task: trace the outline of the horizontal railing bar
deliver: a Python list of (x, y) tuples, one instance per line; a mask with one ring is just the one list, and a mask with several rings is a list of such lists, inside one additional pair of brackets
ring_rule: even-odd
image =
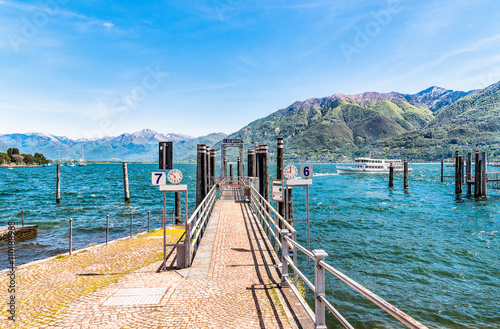
[(203, 206), (206, 201), (216, 188), (215, 184), (211, 189), (207, 195), (204, 199), (196, 209), (189, 219), (188, 220), (188, 224), (191, 224), (194, 220), (194, 218)]
[(359, 284), (345, 275), (328, 264), (322, 260), (317, 263), (324, 267), (328, 271), (368, 299), (390, 314), (402, 323), (410, 328), (421, 329), (427, 327), (417, 321), (408, 315), (370, 291)]
[(301, 295), (300, 293), (294, 285), (293, 282), (290, 281), (289, 277), (285, 277), (285, 279), (288, 285), (301, 304), (312, 321), (315, 322), (316, 318), (314, 313)]
[(304, 281), (309, 287), (312, 291), (316, 291), (316, 289), (315, 287), (309, 280), (298, 268), (293, 262), (293, 260), (288, 256), (284, 256), (284, 257), (287, 261), (289, 266), (291, 266), (294, 270), (294, 274), (298, 274)]
[(289, 242), (295, 247), (297, 248), (309, 257), (314, 260), (315, 258), (313, 253), (305, 248), (295, 241), (289, 237), (287, 236), (285, 236), (285, 239)]
[(295, 232), (296, 230), (290, 224), (286, 222), (280, 214), (272, 207), (270, 203), (261, 196), (260, 193), (257, 192), (253, 186), (251, 188), (255, 191), (257, 195), (272, 211), (278, 218), (280, 220), (281, 220), (291, 233)]
[(298, 219), (292, 218), (294, 219), (286, 219), (286, 221), (291, 222), (303, 221), (307, 221), (307, 219)]
[(324, 302), (327, 307), (342, 324), (345, 328), (350, 329), (354, 329), (350, 323), (344, 318), (326, 298), (324, 295), (320, 295), (319, 298)]

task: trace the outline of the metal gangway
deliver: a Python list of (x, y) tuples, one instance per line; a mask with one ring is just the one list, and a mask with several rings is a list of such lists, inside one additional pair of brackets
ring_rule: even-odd
[[(428, 328), (350, 278), (333, 267), (326, 262), (327, 253), (323, 250), (309, 250), (297, 242), (297, 232), (292, 225), (281, 216), (271, 205), (268, 201), (259, 194), (256, 184), (250, 179), (249, 189), (251, 207), (267, 234), (269, 241), (274, 244), (276, 253), (281, 252), (282, 269), (281, 274), (281, 282), (283, 287), (289, 287), (306, 311), (316, 328), (326, 328), (325, 310), (329, 309), (345, 328), (353, 328), (351, 324), (342, 316), (328, 300), (325, 293), (326, 272), (330, 273), (395, 318), (400, 322), (410, 328), (419, 329)], [(315, 269), (315, 275), (311, 280), (305, 276), (298, 264), (297, 257), (297, 252), (301, 252), (313, 261)], [(299, 291), (298, 284), (298, 276), (314, 292), (315, 302), (314, 310), (309, 306)]]

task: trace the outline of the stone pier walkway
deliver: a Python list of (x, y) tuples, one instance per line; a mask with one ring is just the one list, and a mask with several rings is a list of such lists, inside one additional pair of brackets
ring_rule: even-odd
[[(17, 298), (19, 302), (17, 328), (309, 328), (313, 325), (298, 306), (298, 302), (287, 289), (280, 289), (278, 261), (259, 225), (245, 202), (218, 201), (192, 267), (184, 270), (175, 270), (175, 253), (171, 253), (168, 259), (169, 270), (157, 274), (162, 258), (161, 231), (106, 246), (94, 248), (89, 251), (60, 259), (54, 259), (20, 269), (17, 273), (18, 287)], [(3, 301), (0, 310), (0, 327), (10, 328)], [(183, 232), (175, 229), (168, 232), (171, 242), (178, 240)], [(0, 290), (6, 292), (7, 278), (3, 272), (0, 276)], [(2, 299), (6, 300), (7, 294), (1, 293)]]

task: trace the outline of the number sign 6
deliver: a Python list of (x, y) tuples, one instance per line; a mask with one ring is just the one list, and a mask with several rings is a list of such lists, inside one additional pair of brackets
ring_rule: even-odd
[(300, 168), (300, 176), (303, 178), (312, 178), (313, 176), (313, 166), (311, 165), (301, 165)]

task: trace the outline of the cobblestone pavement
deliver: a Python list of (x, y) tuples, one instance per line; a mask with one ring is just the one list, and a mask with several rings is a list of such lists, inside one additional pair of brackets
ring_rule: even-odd
[[(297, 327), (294, 321), (289, 319), (281, 302), (283, 296), (279, 287), (279, 276), (276, 268), (277, 260), (255, 219), (250, 215), (248, 205), (244, 203), (219, 201), (216, 206), (220, 211), (210, 264), (206, 278), (189, 279), (189, 270), (174, 271), (175, 253), (170, 254), (167, 264), (170, 268), (165, 272), (157, 273), (162, 257), (161, 239), (156, 239), (146, 236), (130, 240), (130, 244), (137, 243), (133, 250), (113, 258), (104, 251), (113, 247), (98, 248), (60, 260), (53, 260), (18, 271), (18, 285), (20, 289), (17, 297), (22, 303), (17, 310), (19, 317), (18, 328), (211, 328), (288, 328)], [(174, 229), (170, 240), (178, 239), (182, 233)], [(0, 280), (0, 289), (5, 292), (6, 280), (3, 276)], [(67, 264), (67, 268), (57, 271), (59, 264)], [(3, 309), (1, 324), (7, 317)], [(163, 288), (152, 290), (143, 288)], [(123, 290), (133, 288), (143, 289)]]

